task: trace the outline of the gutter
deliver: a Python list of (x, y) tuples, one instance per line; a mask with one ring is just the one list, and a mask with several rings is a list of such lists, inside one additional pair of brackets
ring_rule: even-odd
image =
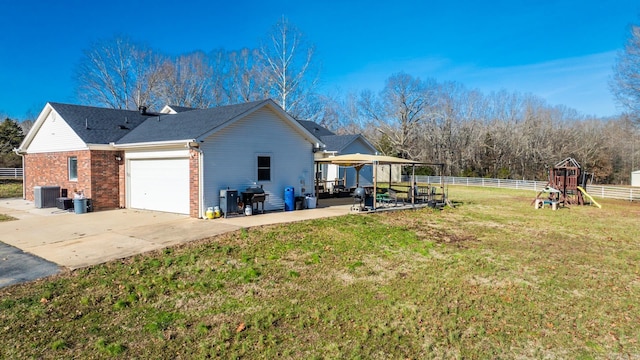
[(195, 139), (185, 139), (183, 140), (160, 141), (158, 142), (134, 143), (124, 144), (117, 144), (113, 142), (108, 145), (113, 146), (111, 147), (118, 149), (131, 149), (150, 148), (154, 148), (167, 147), (187, 144), (187, 147), (193, 143), (197, 143)]

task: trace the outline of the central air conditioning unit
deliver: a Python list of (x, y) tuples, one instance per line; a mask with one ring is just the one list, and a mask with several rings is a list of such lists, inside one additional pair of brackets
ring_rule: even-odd
[(34, 200), (36, 208), (46, 208), (57, 207), (57, 200), (60, 196), (60, 186), (34, 186)]

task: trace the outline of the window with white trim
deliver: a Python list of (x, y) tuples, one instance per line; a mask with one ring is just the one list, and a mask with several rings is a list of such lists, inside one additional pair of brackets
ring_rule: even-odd
[(72, 181), (77, 181), (78, 177), (77, 176), (77, 157), (73, 156), (68, 158), (68, 170), (69, 180)]
[(259, 155), (257, 158), (257, 181), (271, 181), (271, 156)]

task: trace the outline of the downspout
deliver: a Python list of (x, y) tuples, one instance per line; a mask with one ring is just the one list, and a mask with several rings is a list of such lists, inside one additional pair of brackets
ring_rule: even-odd
[(18, 148), (14, 148), (13, 150), (17, 155), (21, 157), (22, 167), (23, 186), (23, 200), (27, 199), (26, 198), (26, 186), (25, 167), (25, 163), (24, 154), (25, 154), (22, 150)]
[(204, 178), (203, 170), (204, 166), (203, 164), (204, 152), (198, 149), (197, 151), (199, 155), (198, 158), (198, 167), (199, 177), (198, 182), (199, 188), (198, 186), (199, 208), (199, 213), (202, 218), (204, 218), (204, 192), (203, 188)]

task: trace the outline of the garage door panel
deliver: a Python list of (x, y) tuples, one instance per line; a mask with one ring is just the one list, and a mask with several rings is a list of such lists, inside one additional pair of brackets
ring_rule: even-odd
[(138, 159), (130, 160), (129, 189), (130, 208), (132, 208), (189, 214), (189, 159), (178, 158), (176, 159)]

